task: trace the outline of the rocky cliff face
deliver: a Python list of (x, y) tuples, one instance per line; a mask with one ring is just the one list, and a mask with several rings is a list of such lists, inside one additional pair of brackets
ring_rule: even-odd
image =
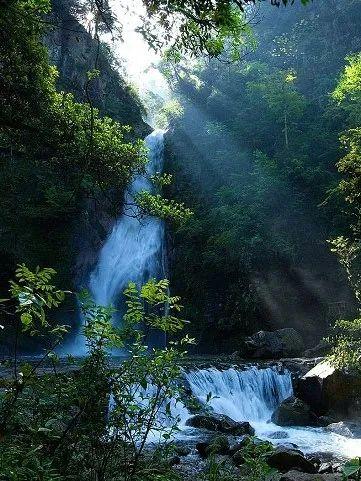
[(143, 138), (152, 130), (143, 120), (145, 112), (141, 102), (134, 91), (117, 70), (116, 66), (110, 51), (106, 45), (99, 44), (75, 17), (77, 2), (72, 0), (53, 0), (50, 22), (52, 26), (48, 32), (45, 42), (49, 50), (50, 59), (57, 67), (59, 71), (59, 88), (69, 92), (73, 92), (78, 101), (87, 101), (84, 88), (87, 78), (87, 72), (95, 68), (100, 71), (99, 77), (92, 82), (92, 88), (90, 92), (91, 100), (101, 113), (111, 117), (123, 124), (130, 125), (133, 129), (135, 136)]
[[(81, 102), (87, 102), (85, 87), (87, 79), (87, 71), (97, 68), (101, 74), (92, 82), (89, 94), (93, 104), (101, 113), (131, 127), (130, 139), (143, 138), (150, 133), (151, 129), (143, 120), (145, 112), (140, 100), (136, 94), (117, 70), (110, 52), (106, 46), (98, 43), (77, 19), (76, 14), (80, 4), (75, 0), (53, 0), (49, 22), (52, 26), (44, 40), (49, 50), (50, 62), (57, 66), (59, 73), (58, 85), (60, 89), (73, 93), (76, 99)], [(121, 208), (123, 192), (108, 193), (104, 198), (96, 201), (89, 199), (84, 199), (80, 217), (74, 220), (73, 251), (76, 257), (73, 261), (73, 271), (71, 275), (74, 284), (77, 289), (86, 285), (88, 275), (96, 262), (101, 245), (114, 224), (115, 219)]]

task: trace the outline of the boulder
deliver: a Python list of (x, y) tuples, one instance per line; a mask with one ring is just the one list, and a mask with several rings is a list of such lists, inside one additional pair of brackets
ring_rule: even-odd
[(324, 415), (331, 410), (335, 415), (339, 417), (352, 415), (360, 410), (361, 384), (361, 376), (337, 370), (327, 361), (322, 361), (302, 377), (298, 381), (295, 387), (295, 395), (309, 405), (313, 411), (318, 415)]
[(318, 472), (321, 474), (328, 474), (333, 472), (333, 464), (330, 462), (324, 462), (326, 463), (321, 463), (319, 467)]
[(176, 455), (179, 456), (184, 457), (182, 456), (187, 456), (192, 453), (192, 448), (193, 446), (189, 443), (187, 441), (177, 440), (176, 442), (172, 443), (172, 446)]
[(180, 464), (181, 460), (179, 456), (173, 456), (168, 460), (169, 466), (173, 466), (178, 465)]
[(201, 457), (204, 458), (208, 457), (207, 456), (207, 449), (209, 445), (209, 443), (207, 442), (198, 442), (196, 445), (196, 449)]
[(282, 446), (288, 449), (294, 450), (298, 450), (299, 446), (297, 444), (289, 442), (286, 442), (282, 444)]
[(306, 473), (316, 473), (317, 471), (314, 465), (308, 460), (304, 457), (301, 451), (294, 449), (290, 449), (283, 446), (278, 446), (274, 451), (267, 456), (267, 461), (268, 465), (282, 472), (286, 472), (294, 469), (299, 470)]
[(252, 437), (248, 435), (246, 435), (239, 439), (235, 443), (230, 445), (230, 454), (232, 455), (241, 450), (250, 443), (252, 443)]
[(273, 414), (271, 418), (272, 422), (280, 426), (318, 426), (318, 420), (317, 416), (313, 413), (308, 405), (303, 401), (293, 396), (291, 396), (282, 402)]
[(317, 460), (316, 464), (320, 465), (323, 463), (332, 463), (338, 458), (335, 458), (335, 454), (332, 452), (316, 452), (314, 453), (313, 453), (310, 459), (312, 459), (314, 463), (316, 459)]
[(322, 464), (320, 459), (316, 456), (318, 455), (311, 454), (313, 455), (306, 455), (306, 458), (315, 466), (316, 466), (318, 470), (321, 464)]
[(280, 481), (342, 481), (342, 474), (319, 474), (321, 473), (314, 474), (302, 472), (295, 470), (291, 470), (281, 476)]
[(196, 448), (201, 457), (205, 458), (211, 455), (217, 455), (215, 454), (224, 455), (230, 455), (230, 448), (228, 439), (226, 435), (221, 435), (213, 438), (208, 442), (200, 442), (196, 444)]
[(245, 345), (249, 356), (254, 358), (271, 359), (282, 357), (295, 357), (299, 355), (303, 352), (304, 348), (303, 340), (299, 333), (294, 328), (286, 328), (273, 331), (260, 331), (246, 338), (245, 339)]
[(200, 414), (193, 416), (186, 421), (186, 425), (196, 428), (200, 428), (232, 435), (239, 436), (248, 434), (252, 436), (256, 433), (254, 429), (248, 422), (237, 422), (225, 415), (215, 414)]
[(304, 357), (311, 358), (322, 357), (326, 355), (330, 352), (332, 345), (331, 343), (323, 339), (317, 345), (312, 348), (308, 349), (303, 353)]
[(336, 418), (334, 418), (329, 412), (328, 415), (323, 416), (319, 416), (319, 420), (320, 426), (326, 427), (327, 426), (331, 424), (336, 422)]
[(336, 423), (332, 423), (326, 426), (325, 430), (347, 437), (352, 438), (361, 438), (361, 425), (353, 422), (348, 422), (343, 421)]

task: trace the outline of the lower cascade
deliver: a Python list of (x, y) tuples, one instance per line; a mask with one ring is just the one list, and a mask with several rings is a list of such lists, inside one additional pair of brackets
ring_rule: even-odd
[[(301, 427), (280, 427), (270, 421), (272, 414), (282, 401), (293, 394), (291, 373), (287, 370), (281, 372), (274, 367), (262, 368), (251, 367), (245, 370), (239, 370), (232, 368), (222, 371), (214, 368), (194, 370), (183, 374), (193, 394), (202, 404), (206, 404), (207, 398), (211, 393), (211, 398), (207, 405), (216, 413), (226, 415), (237, 421), (248, 421), (254, 427), (257, 437), (281, 445), (294, 444), (304, 453), (327, 452), (343, 457), (353, 457), (361, 455), (361, 440), (346, 437), (327, 431), (323, 428)], [(179, 435), (181, 438), (200, 434), (194, 432), (194, 428), (186, 428), (185, 423), (186, 419), (184, 407), (178, 403), (174, 408), (174, 415), (178, 415), (181, 420), (181, 431)]]
[(213, 394), (209, 403), (215, 412), (227, 415), (237, 421), (268, 421), (274, 411), (282, 401), (292, 394), (292, 383), (290, 374), (287, 370), (283, 375), (273, 368), (261, 369), (254, 367), (244, 371), (240, 371), (233, 368), (223, 371), (212, 368), (195, 371), (185, 374), (194, 395), (204, 404), (209, 393)]

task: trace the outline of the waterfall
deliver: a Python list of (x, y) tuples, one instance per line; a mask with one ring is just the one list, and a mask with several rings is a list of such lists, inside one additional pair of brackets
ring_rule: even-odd
[[(282, 374), (274, 368), (259, 369), (253, 367), (242, 372), (232, 368), (222, 371), (213, 368), (197, 370), (185, 374), (186, 379), (193, 393), (201, 403), (206, 403), (208, 393), (212, 393), (212, 397), (209, 404), (215, 413), (225, 414), (237, 421), (248, 420), (255, 429), (256, 436), (275, 444), (293, 443), (305, 453), (324, 452), (330, 452), (337, 456), (348, 458), (361, 455), (361, 439), (348, 438), (328, 431), (323, 428), (305, 427), (294, 426), (290, 427), (278, 426), (270, 422), (271, 415), (283, 400), (293, 394), (291, 375), (286, 369)], [(180, 436), (187, 437), (187, 431), (183, 429)], [(191, 430), (190, 435), (194, 435), (194, 430)]]
[(134, 203), (134, 195), (144, 190), (151, 190), (152, 186), (150, 181), (147, 177), (161, 171), (163, 166), (164, 131), (156, 130), (144, 139), (148, 152), (147, 176), (137, 175), (125, 195), (125, 206), (123, 214), (114, 226), (112, 231), (106, 240), (100, 252), (98, 263), (90, 276), (89, 288), (94, 300), (97, 304), (106, 306), (116, 303), (127, 284), (132, 281), (139, 285), (151, 278), (162, 274), (162, 253), (164, 241), (164, 224), (160, 219), (153, 217), (145, 217), (140, 220), (133, 216), (139, 214), (138, 208), (134, 206), (131, 211), (126, 207)]
[[(88, 286), (94, 300), (98, 305), (107, 306), (114, 305), (119, 307), (123, 290), (131, 280), (139, 286), (152, 277), (164, 276), (165, 272), (164, 225), (163, 221), (154, 217), (146, 216), (139, 219), (139, 209), (134, 203), (134, 196), (142, 190), (152, 191), (152, 184), (148, 177), (161, 171), (163, 167), (164, 131), (156, 130), (146, 137), (145, 142), (148, 152), (148, 162), (146, 168), (146, 175), (137, 175), (125, 193), (123, 212), (110, 233), (100, 251), (97, 265), (91, 273)], [(62, 354), (83, 355), (87, 352), (85, 338), (79, 331), (67, 344), (60, 349)], [(159, 339), (153, 339), (154, 342), (159, 343)]]
[(233, 368), (222, 371), (215, 369), (204, 369), (190, 372), (185, 375), (193, 394), (198, 398), (200, 402), (205, 403), (208, 393), (213, 394), (209, 404), (216, 413), (225, 414), (237, 421), (246, 420), (244, 421), (268, 422), (273, 412), (281, 402), (292, 394), (292, 384), (290, 372), (286, 371), (282, 374), (273, 368), (259, 369), (253, 367), (244, 371), (239, 371)]
[[(323, 428), (305, 427), (290, 427), (278, 426), (270, 422), (271, 415), (281, 402), (293, 393), (291, 375), (289, 371), (280, 372), (275, 368), (266, 368), (260, 369), (253, 367), (242, 371), (232, 368), (222, 371), (215, 368), (201, 369), (183, 373), (185, 379), (193, 394), (202, 404), (206, 404), (208, 396), (211, 392), (212, 397), (208, 403), (215, 413), (227, 415), (236, 421), (249, 421), (254, 428), (258, 438), (269, 441), (274, 445), (292, 443), (305, 453), (328, 452), (341, 457), (347, 458), (361, 456), (361, 439), (348, 438), (328, 431)], [(191, 428), (186, 425), (186, 421), (191, 415), (183, 403), (170, 398), (172, 419), (178, 421), (178, 431), (171, 436), (181, 440), (203, 440), (204, 430)], [(166, 433), (173, 423), (165, 409), (165, 406), (161, 406), (154, 421), (154, 427), (148, 435), (147, 442), (159, 442), (162, 437), (161, 433)], [(134, 401), (140, 405), (151, 398), (154, 388), (149, 384), (146, 389), (136, 387), (139, 392)], [(114, 400), (112, 396), (110, 403), (110, 411), (114, 406)]]

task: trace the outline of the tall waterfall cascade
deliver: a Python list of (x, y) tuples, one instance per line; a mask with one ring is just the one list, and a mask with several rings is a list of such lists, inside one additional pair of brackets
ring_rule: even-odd
[[(150, 176), (162, 171), (163, 166), (164, 136), (165, 132), (161, 130), (156, 130), (146, 137), (145, 142), (148, 152), (148, 160), (145, 175), (137, 175), (125, 193), (123, 212), (105, 241), (100, 251), (98, 261), (89, 278), (88, 288), (96, 304), (104, 306), (114, 305), (118, 306), (125, 288), (129, 282), (134, 282), (139, 286), (153, 277), (164, 277), (166, 264), (164, 243), (165, 237), (164, 222), (158, 218), (149, 216), (140, 216), (139, 208), (134, 204), (134, 196), (141, 191), (152, 191)], [(67, 345), (62, 347), (62, 353), (77, 355), (84, 355), (87, 350), (84, 336), (78, 332)]]
[(130, 212), (128, 206), (134, 204), (134, 196), (141, 191), (149, 191), (152, 187), (149, 176), (161, 171), (163, 166), (164, 134), (163, 130), (155, 130), (144, 140), (148, 150), (148, 162), (145, 176), (137, 175), (125, 195), (125, 210), (112, 229), (101, 250), (98, 262), (90, 277), (89, 288), (95, 302), (100, 305), (107, 306), (115, 303), (128, 283), (132, 281), (139, 285), (151, 278), (164, 274), (163, 269), (164, 224), (160, 219), (153, 217), (143, 217), (140, 221), (137, 214), (141, 213), (135, 205)]

